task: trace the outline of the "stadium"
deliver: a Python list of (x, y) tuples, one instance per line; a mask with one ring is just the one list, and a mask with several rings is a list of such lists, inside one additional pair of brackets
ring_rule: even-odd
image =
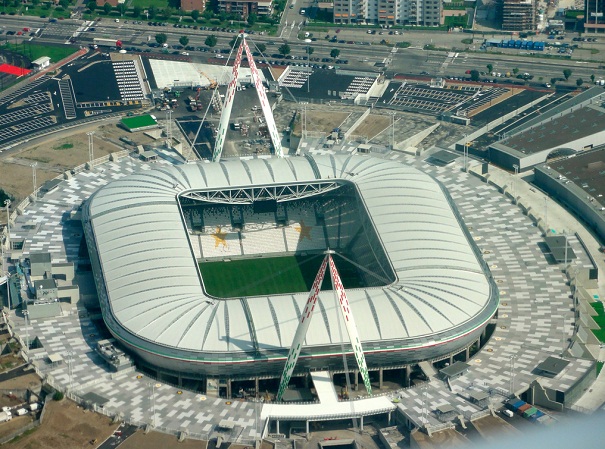
[[(252, 380), (278, 378), (282, 371), (313, 279), (326, 250), (332, 250), (356, 320), (369, 371), (400, 369), (425, 360), (438, 360), (463, 350), (479, 340), (498, 308), (498, 291), (488, 269), (446, 190), (433, 177), (397, 162), (360, 155), (313, 156), (300, 157), (241, 159), (209, 163), (198, 162), (143, 171), (113, 181), (95, 192), (83, 205), (83, 223), (103, 317), (109, 330), (137, 360), (139, 367), (163, 380), (205, 391), (210, 379)], [(350, 367), (355, 365), (351, 344), (340, 332), (340, 316), (329, 281), (325, 279), (318, 300), (319, 309), (307, 333), (294, 375), (320, 369), (335, 372), (343, 369), (343, 348)]]

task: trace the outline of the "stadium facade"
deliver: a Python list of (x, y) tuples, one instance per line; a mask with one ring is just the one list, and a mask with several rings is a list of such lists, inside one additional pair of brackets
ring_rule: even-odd
[[(287, 211), (304, 211), (321, 245), (349, 255), (358, 262), (365, 287), (348, 290), (369, 370), (394, 368), (446, 357), (477, 342), (497, 310), (499, 300), (496, 284), (447, 191), (431, 176), (397, 162), (365, 156), (338, 155), (238, 160), (168, 166), (138, 172), (102, 187), (83, 204), (83, 224), (104, 320), (109, 330), (145, 368), (165, 379), (189, 379), (278, 377), (282, 371), (308, 292), (244, 297), (219, 298), (208, 295), (198, 264), (200, 258), (230, 260), (240, 257), (263, 257), (263, 252), (270, 253), (274, 230), (293, 227)], [(342, 347), (348, 354), (349, 366), (355, 366), (351, 346), (338, 330), (339, 313), (330, 290), (323, 290), (319, 298), (319, 315), (311, 323), (296, 370), (298, 374), (318, 369), (343, 370)], [(233, 248), (243, 247), (242, 254), (216, 255), (215, 248), (196, 249), (196, 243), (216, 225), (203, 223), (204, 210), (227, 209), (225, 226), (234, 237)], [(202, 210), (197, 232), (188, 209), (194, 204)], [(273, 201), (280, 211), (255, 213), (256, 206)], [(267, 245), (247, 251), (247, 242), (262, 241), (265, 234)], [(308, 252), (308, 247), (289, 247), (290, 253)]]

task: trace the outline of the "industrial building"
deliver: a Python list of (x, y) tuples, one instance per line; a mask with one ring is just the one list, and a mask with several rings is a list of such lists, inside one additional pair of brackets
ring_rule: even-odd
[(600, 145), (605, 137), (605, 124), (602, 119), (605, 115), (605, 110), (601, 105), (605, 94), (602, 88), (594, 87), (583, 92), (553, 108), (507, 131), (501, 140), (489, 145), (489, 160), (493, 163), (512, 171), (516, 167), (520, 171), (528, 170), (549, 160), (572, 155), (582, 151), (589, 150), (596, 146)]
[(365, 1), (355, 2), (351, 2), (347, 0), (334, 0), (334, 23), (348, 24), (353, 23), (364, 24), (397, 25), (440, 26), (442, 6), (440, 1), (433, 0), (378, 0), (378, 2), (369, 2)]

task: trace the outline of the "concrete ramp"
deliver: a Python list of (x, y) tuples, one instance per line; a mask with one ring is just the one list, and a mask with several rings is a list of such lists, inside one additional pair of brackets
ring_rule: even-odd
[(321, 404), (329, 404), (338, 403), (338, 396), (333, 383), (329, 372), (325, 371), (320, 371), (311, 373), (312, 380), (318, 396), (319, 400)]
[(395, 143), (394, 150), (407, 152), (405, 151), (409, 148), (416, 147), (427, 137), (436, 129), (439, 127), (439, 123), (432, 125), (427, 128), (404, 140), (400, 142)]
[(429, 379), (436, 377), (437, 373), (432, 364), (426, 361), (423, 361), (418, 364), (419, 366)]

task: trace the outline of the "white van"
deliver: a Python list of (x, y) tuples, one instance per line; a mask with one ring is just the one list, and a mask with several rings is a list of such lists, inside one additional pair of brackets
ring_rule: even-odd
[(502, 410), (502, 413), (509, 418), (512, 418), (514, 415), (512, 411), (507, 409), (503, 409), (505, 410)]

